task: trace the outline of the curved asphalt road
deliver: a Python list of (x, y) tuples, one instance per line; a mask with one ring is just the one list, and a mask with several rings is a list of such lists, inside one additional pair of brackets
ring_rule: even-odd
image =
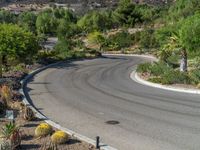
[[(130, 73), (137, 64), (145, 60), (138, 57), (134, 57), (106, 56), (108, 57), (89, 60), (76, 61), (64, 63), (56, 67), (50, 68), (36, 75), (33, 80), (28, 82), (27, 89), (34, 105), (44, 114), (51, 119), (72, 130), (79, 133), (94, 139), (98, 134), (103, 142), (121, 150), (200, 150), (200, 96), (162, 90), (138, 84), (129, 78)], [(121, 124), (113, 125), (109, 125), (104, 122), (115, 119)]]

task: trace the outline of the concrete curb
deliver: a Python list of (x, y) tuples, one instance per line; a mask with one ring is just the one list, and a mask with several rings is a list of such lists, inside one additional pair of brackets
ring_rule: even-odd
[[(39, 119), (43, 119), (45, 122), (58, 129), (59, 130), (61, 130), (72, 136), (77, 138), (78, 139), (82, 141), (84, 141), (90, 144), (95, 145), (96, 145), (96, 141), (85, 136), (77, 133), (69, 129), (63, 127), (57, 123), (49, 119), (44, 115), (41, 113), (35, 108), (31, 105), (26, 97), (25, 90), (27, 83), (28, 80), (38, 73), (48, 68), (52, 67), (61, 63), (63, 62), (57, 62), (35, 70), (33, 71), (22, 80), (21, 81), (22, 87), (19, 91), (23, 96), (23, 103), (31, 108), (36, 114), (36, 115)], [(100, 149), (103, 150), (117, 150), (117, 149), (107, 145), (103, 143), (100, 143), (100, 145), (102, 145)]]
[(158, 59), (152, 55), (146, 55), (132, 54), (110, 54), (106, 53), (102, 55), (105, 56), (130, 56), (141, 57), (150, 59), (154, 61), (158, 61)]
[[(180, 86), (180, 88), (171, 86), (163, 85), (155, 83), (150, 82), (143, 79), (139, 77), (138, 72), (137, 74), (136, 70), (133, 70), (130, 75), (130, 78), (136, 82), (140, 84), (156, 88), (172, 91), (177, 92), (192, 94), (200, 94), (200, 90), (196, 89), (181, 88)], [(146, 58), (151, 59), (153, 61), (157, 61), (159, 60), (155, 57), (151, 55), (145, 55), (129, 54), (104, 54), (106, 57), (106, 55), (109, 56), (107, 55), (113, 56), (111, 55), (116, 56), (134, 56)]]
[(161, 89), (171, 91), (184, 93), (193, 94), (200, 94), (200, 90), (194, 89), (182, 88), (164, 85), (159, 84), (150, 82), (143, 79), (139, 77), (138, 72), (137, 74), (136, 70), (135, 70), (131, 72), (130, 77), (132, 80), (140, 84), (152, 87)]
[(200, 94), (200, 90), (194, 89), (183, 88), (179, 87), (181, 88), (176, 87), (176, 88), (172, 86), (163, 85), (155, 83), (150, 82), (143, 79), (139, 77), (138, 73), (134, 70), (130, 75), (130, 78), (136, 82), (144, 85), (156, 88), (167, 90), (177, 92), (192, 94)]

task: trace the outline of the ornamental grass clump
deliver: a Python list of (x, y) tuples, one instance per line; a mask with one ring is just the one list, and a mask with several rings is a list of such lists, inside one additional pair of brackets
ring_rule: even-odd
[(1, 94), (1, 96), (3, 100), (7, 107), (9, 105), (11, 101), (12, 93), (11, 89), (6, 85), (3, 85), (0, 90)]
[(66, 143), (69, 139), (69, 135), (66, 133), (62, 131), (56, 131), (51, 137), (51, 139), (52, 143), (57, 144), (62, 144)]
[(53, 129), (52, 128), (49, 124), (45, 123), (42, 123), (38, 125), (35, 130), (35, 136), (38, 137), (43, 137), (48, 135), (52, 133)]

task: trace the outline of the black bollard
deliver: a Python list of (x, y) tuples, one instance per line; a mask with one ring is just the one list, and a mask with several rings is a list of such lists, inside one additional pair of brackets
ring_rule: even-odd
[(99, 143), (100, 139), (100, 137), (98, 135), (96, 138), (96, 149), (99, 149), (100, 147)]

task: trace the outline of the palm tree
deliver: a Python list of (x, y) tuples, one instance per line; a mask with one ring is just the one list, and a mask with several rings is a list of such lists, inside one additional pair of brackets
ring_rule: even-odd
[(175, 33), (174, 32), (173, 36), (170, 37), (167, 43), (168, 44), (165, 44), (159, 54), (160, 60), (163, 61), (168, 64), (168, 58), (174, 53), (175, 53), (179, 52), (181, 57), (180, 64), (180, 71), (182, 72), (186, 72), (187, 70), (187, 53), (186, 49), (183, 45), (179, 34)]

